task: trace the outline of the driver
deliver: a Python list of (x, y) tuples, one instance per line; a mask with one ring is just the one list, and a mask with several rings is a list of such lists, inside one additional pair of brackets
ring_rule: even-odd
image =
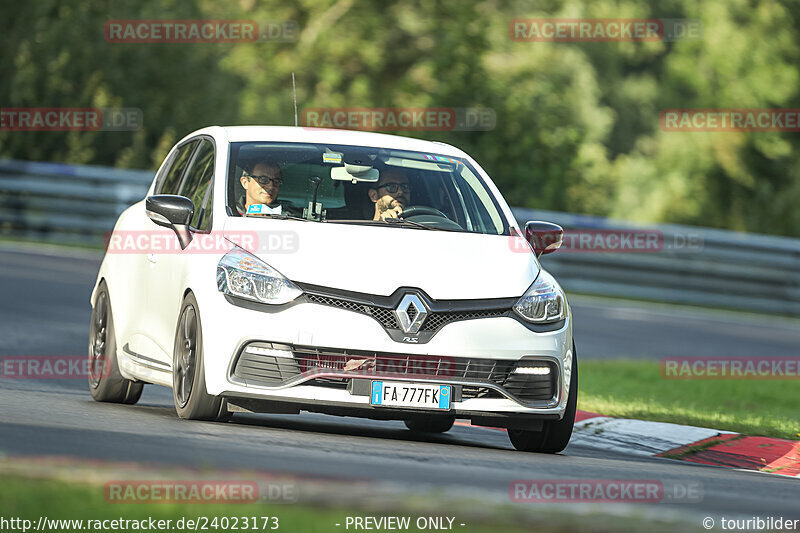
[(375, 205), (373, 220), (384, 220), (388, 218), (398, 218), (404, 207), (410, 204), (411, 188), (408, 177), (404, 171), (396, 167), (390, 167), (380, 172), (380, 177), (378, 182), (368, 190), (368, 195), (370, 199)]

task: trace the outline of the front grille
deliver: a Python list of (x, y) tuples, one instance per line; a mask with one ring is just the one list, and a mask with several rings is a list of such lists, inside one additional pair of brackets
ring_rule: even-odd
[(391, 309), (389, 309), (371, 306), (363, 306), (367, 309), (366, 313), (374, 318), (383, 325), (386, 329), (399, 329), (400, 327), (396, 317)]
[[(308, 300), (313, 303), (335, 307), (352, 311), (371, 316), (387, 329), (401, 329), (395, 315), (393, 309), (360, 303), (340, 298), (335, 298), (313, 294), (307, 294)], [(442, 312), (430, 312), (421, 326), (421, 331), (435, 332), (447, 324), (455, 321), (488, 318), (503, 316), (508, 313), (508, 309), (489, 309), (485, 310)], [(410, 306), (407, 311), (411, 322), (416, 317), (417, 311), (414, 306)]]
[(311, 347), (295, 347), (293, 352), (301, 370), (322, 372), (329, 370), (348, 373), (356, 377), (378, 375), (396, 375), (400, 377), (416, 377), (423, 378), (440, 377), (454, 379), (489, 381), (499, 385), (507, 378), (514, 361), (438, 356), (394, 354), (360, 351), (321, 350)]
[(426, 319), (421, 328), (422, 331), (435, 331), (447, 324), (454, 321), (496, 317), (506, 315), (507, 310), (501, 309), (496, 310), (474, 311), (438, 313), (431, 313)]
[(310, 302), (336, 307), (337, 307), (349, 310), (368, 314), (368, 310), (369, 306), (346, 300), (321, 296), (313, 294), (308, 294), (307, 296)]
[(391, 329), (399, 329), (399, 325), (391, 309), (383, 308), (359, 303), (343, 299), (327, 297), (314, 294), (306, 294), (310, 302), (348, 310), (364, 314), (371, 316), (386, 328)]
[[(248, 353), (244, 350), (237, 359), (233, 369), (233, 376), (243, 380), (246, 385), (277, 386), (304, 375), (311, 378), (306, 384), (330, 388), (345, 389), (350, 378), (372, 378), (376, 376), (401, 379), (426, 379), (439, 378), (447, 382), (470, 381), (491, 383), (500, 386), (522, 401), (551, 400), (556, 394), (558, 366), (551, 362), (537, 362), (549, 366), (552, 371), (547, 375), (515, 374), (511, 372), (517, 361), (456, 357), (397, 354), (360, 351), (325, 349), (294, 346), (292, 350), (293, 358)], [(500, 398), (500, 393), (487, 387), (476, 385), (462, 385), (462, 398)], [(316, 377), (325, 373), (346, 373), (349, 378)]]

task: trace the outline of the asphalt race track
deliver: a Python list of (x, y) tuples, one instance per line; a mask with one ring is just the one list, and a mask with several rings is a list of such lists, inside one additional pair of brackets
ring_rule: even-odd
[[(574, 445), (558, 456), (516, 453), (502, 431), (458, 426), (443, 436), (415, 437), (400, 422), (382, 422), (308, 414), (292, 416), (238, 415), (228, 424), (188, 422), (176, 418), (169, 389), (149, 385), (136, 407), (93, 403), (84, 380), (32, 380), (0, 379), (0, 455), (54, 455), (125, 461), (145, 461), (157, 465), (210, 466), (227, 469), (253, 469), (304, 476), (400, 483), (475, 490), (490, 499), (508, 502), (509, 482), (518, 479), (656, 479), (665, 484), (703, 484), (702, 502), (649, 504), (651, 508), (684, 516), (698, 526), (702, 517), (769, 516), (800, 519), (800, 480), (776, 476), (594, 450)], [(577, 297), (572, 303), (575, 320), (575, 335), (582, 358), (638, 357), (657, 358), (670, 355), (797, 355), (800, 350), (800, 321)], [(46, 251), (3, 245), (0, 250), (0, 355), (81, 355), (86, 352), (90, 312), (89, 295), (101, 257), (88, 252)]]

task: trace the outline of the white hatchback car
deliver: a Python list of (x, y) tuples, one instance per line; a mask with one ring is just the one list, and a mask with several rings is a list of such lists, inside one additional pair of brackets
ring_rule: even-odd
[(304, 128), (255, 127), (208, 127), (188, 135), (173, 148), (156, 175), (145, 199), (127, 209), (116, 222), (91, 298), (93, 309), (89, 347), (91, 393), (95, 400), (134, 404), (146, 382), (171, 387), (180, 418), (225, 421), (235, 412), (298, 413), (302, 410), (383, 420), (403, 420), (413, 432), (445, 432), (458, 417), (479, 425), (506, 428), (516, 449), (554, 453), (565, 449), (572, 432), (577, 400), (577, 362), (569, 307), (560, 285), (539, 265), (538, 256), (555, 250), (561, 243), (562, 228), (545, 222), (529, 222), (521, 229), (491, 178), (465, 153), (447, 144), (373, 133)]

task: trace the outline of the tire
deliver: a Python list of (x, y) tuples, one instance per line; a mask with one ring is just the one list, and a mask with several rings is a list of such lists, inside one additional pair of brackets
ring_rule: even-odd
[(434, 417), (409, 419), (404, 421), (408, 429), (415, 432), (426, 433), (444, 433), (450, 430), (454, 424), (455, 418), (453, 417), (445, 417), (438, 416)]
[(536, 431), (508, 429), (508, 436), (515, 449), (522, 451), (545, 453), (557, 453), (563, 451), (568, 444), (572, 434), (575, 419), (578, 391), (578, 360), (575, 345), (573, 339), (573, 355), (569, 394), (565, 414), (561, 420), (552, 420), (544, 421), (542, 431)]
[(94, 400), (100, 402), (120, 403), (132, 405), (138, 402), (143, 391), (144, 383), (125, 379), (119, 371), (116, 353), (116, 343), (113, 317), (108, 290), (104, 279), (99, 285), (95, 299), (91, 320), (88, 352), (89, 362), (89, 374), (88, 378), (90, 392)]
[(231, 416), (227, 408), (227, 402), (222, 398), (207, 394), (204, 369), (202, 328), (197, 303), (193, 294), (189, 293), (183, 300), (176, 330), (173, 351), (173, 398), (177, 414), (181, 419), (216, 421), (228, 421)]

